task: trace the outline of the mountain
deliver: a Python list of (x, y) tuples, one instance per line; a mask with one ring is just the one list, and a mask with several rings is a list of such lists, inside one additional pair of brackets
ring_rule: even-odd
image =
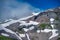
[(60, 20), (60, 7), (56, 8), (50, 9), (43, 11), (45, 12), (40, 12), (39, 14), (28, 19), (25, 21), (32, 21), (41, 22), (39, 23), (44, 22), (49, 22), (49, 20), (50, 18), (54, 18), (59, 17)]
[[(27, 38), (29, 39), (28, 34), (33, 34), (33, 33), (36, 33), (37, 34), (36, 37), (37, 35), (41, 35), (41, 34), (43, 35), (44, 34), (45, 35), (48, 37), (47, 34), (45, 34), (45, 32), (49, 34), (51, 30), (52, 35), (50, 35), (51, 37), (50, 39), (55, 39), (54, 37), (57, 37), (58, 36), (58, 33), (56, 33), (58, 31), (60, 33), (60, 31), (58, 31), (58, 30), (60, 30), (60, 7), (46, 10), (43, 12), (34, 13), (34, 11), (31, 16), (28, 16), (23, 18), (17, 19), (17, 20), (14, 20), (14, 19), (9, 19), (3, 22), (3, 23), (0, 23), (0, 36), (1, 34), (6, 36), (8, 34), (10, 38), (17, 38), (17, 39), (23, 39), (21, 38), (21, 35), (19, 36), (21, 30), (22, 30), (22, 34), (25, 34), (26, 37), (25, 38), (23, 38), (25, 40)], [(38, 34), (35, 32), (40, 29), (38, 29), (38, 25), (40, 23), (41, 24), (41, 23), (50, 23), (50, 18), (54, 18), (55, 19), (53, 24), (55, 24), (55, 29), (45, 29), (45, 30), (42, 30), (42, 32), (44, 32), (43, 34), (41, 33), (41, 34)], [(47, 39), (45, 38), (45, 36), (43, 37), (43, 36), (40, 36), (40, 37), (42, 37), (42, 40), (43, 40), (43, 38)], [(33, 37), (35, 34), (34, 35), (29, 35), (29, 36), (32, 36)], [(27, 31), (30, 31), (26, 34)], [(13, 36), (12, 34), (14, 34)], [(57, 29), (59, 29), (57, 30)], [(4, 33), (6, 33), (4, 34)], [(55, 23), (56, 22), (56, 23)], [(19, 28), (20, 28), (20, 29)], [(48, 32), (49, 32), (49, 33)], [(39, 37), (39, 36), (38, 36)], [(57, 39), (57, 38), (56, 38)]]

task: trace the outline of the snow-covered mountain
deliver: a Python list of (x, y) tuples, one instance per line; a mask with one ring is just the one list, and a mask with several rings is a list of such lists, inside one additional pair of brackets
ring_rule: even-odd
[[(17, 35), (16, 31), (21, 25), (29, 26), (29, 25), (38, 25), (40, 23), (44, 22), (46, 23), (49, 22), (50, 20), (49, 20), (50, 18), (56, 18), (57, 16), (60, 17), (60, 8), (49, 9), (43, 12), (38, 12), (38, 13), (35, 13), (33, 12), (31, 16), (28, 16), (23, 18), (17, 19), (17, 20), (14, 20), (14, 19), (9, 19), (4, 21), (4, 23), (0, 23), (0, 32), (1, 30), (4, 30), (6, 33), (8, 33), (8, 34), (11, 33), (11, 34), (14, 34), (17, 38), (21, 39), (21, 37)], [(59, 31), (54, 29), (53, 30), (50, 29), (41, 30), (42, 32), (49, 32), (52, 31), (52, 36), (49, 38), (52, 39), (54, 36), (58, 36), (58, 33), (56, 34), (56, 31)], [(23, 28), (25, 32), (26, 31), (26, 32), (28, 31), (34, 29), (34, 26), (32, 26), (28, 28)], [(4, 34), (2, 33), (3, 35), (6, 35), (6, 34)], [(49, 31), (46, 31), (46, 30), (49, 30)], [(60, 19), (59, 19), (60, 20)], [(1, 33), (0, 33), (1, 34)], [(56, 34), (56, 35), (55, 35)], [(8, 35), (7, 35), (8, 36)]]

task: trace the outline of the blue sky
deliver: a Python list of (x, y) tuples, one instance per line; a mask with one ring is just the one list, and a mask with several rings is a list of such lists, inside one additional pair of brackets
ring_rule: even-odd
[(3, 20), (9, 19), (12, 18), (20, 18), (28, 16), (33, 14), (31, 13), (33, 12), (38, 12), (51, 8), (59, 7), (60, 5), (60, 0), (0, 0), (0, 21)]
[(17, 0), (20, 1), (27, 2), (28, 3), (35, 7), (43, 10), (51, 8), (59, 7), (60, 5), (60, 0)]

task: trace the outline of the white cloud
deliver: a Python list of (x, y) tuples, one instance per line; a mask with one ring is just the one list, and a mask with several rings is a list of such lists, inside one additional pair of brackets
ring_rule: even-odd
[(12, 18), (15, 17), (20, 18), (31, 15), (33, 11), (38, 11), (36, 10), (40, 11), (40, 9), (35, 8), (30, 5), (30, 4), (23, 2), (18, 2), (15, 0), (5, 0), (4, 2), (2, 1), (1, 5), (2, 3), (2, 8), (1, 6), (2, 10), (2, 13), (1, 11), (2, 16), (1, 14), (2, 19)]

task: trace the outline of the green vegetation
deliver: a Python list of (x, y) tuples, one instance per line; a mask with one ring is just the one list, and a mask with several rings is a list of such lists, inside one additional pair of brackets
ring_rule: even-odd
[(23, 29), (22, 31), (19, 31), (19, 33), (24, 33)]
[(3, 36), (0, 36), (0, 40), (16, 40), (14, 39)]
[(34, 40), (34, 38), (30, 39), (33, 40)]
[(51, 28), (50, 24), (41, 23), (43, 24), (39, 24), (39, 28), (44, 30), (46, 26), (50, 27)]
[(56, 17), (55, 20), (59, 20), (59, 17)]
[(23, 33), (25, 32), (21, 29), (23, 28), (18, 28), (17, 32), (22, 33)]

